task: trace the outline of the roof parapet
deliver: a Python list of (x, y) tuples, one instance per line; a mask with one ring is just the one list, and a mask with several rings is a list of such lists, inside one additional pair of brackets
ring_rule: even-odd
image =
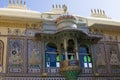
[(52, 12), (57, 13), (67, 13), (67, 7), (64, 3), (64, 5), (56, 4), (54, 5), (53, 3), (52, 8)]
[(8, 3), (8, 8), (19, 9), (27, 9), (26, 4), (26, 0), (9, 0)]
[(108, 15), (106, 15), (104, 10), (98, 9), (91, 9), (91, 15), (92, 17), (105, 18), (110, 18), (106, 16)]

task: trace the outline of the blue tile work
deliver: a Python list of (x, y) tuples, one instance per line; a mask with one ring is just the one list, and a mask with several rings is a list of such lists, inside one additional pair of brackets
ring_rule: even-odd
[(23, 67), (24, 59), (24, 40), (22, 39), (17, 39), (13, 38), (15, 39), (8, 39), (8, 55), (7, 53), (8, 60), (7, 58), (8, 62), (7, 60), (8, 64), (7, 62), (8, 68), (8, 74), (10, 72), (11, 73), (12, 72), (17, 73), (25, 71), (24, 70), (24, 65)]

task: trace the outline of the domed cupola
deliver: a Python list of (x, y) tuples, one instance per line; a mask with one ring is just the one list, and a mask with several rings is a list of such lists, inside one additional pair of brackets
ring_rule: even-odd
[(68, 15), (63, 15), (58, 18), (57, 18), (56, 22), (57, 24), (57, 29), (60, 30), (69, 29), (73, 29), (77, 28), (76, 22), (76, 18), (74, 16), (70, 15), (66, 14)]

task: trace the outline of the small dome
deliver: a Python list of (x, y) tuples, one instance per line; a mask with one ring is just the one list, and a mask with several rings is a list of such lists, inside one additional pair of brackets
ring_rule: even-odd
[(59, 19), (58, 17), (56, 21), (57, 25), (57, 29), (59, 30), (63, 29), (61, 30), (66, 29), (76, 29), (77, 27), (76, 22), (76, 18), (74, 16), (70, 15), (63, 15), (59, 17)]
[(63, 20), (65, 19), (69, 19), (76, 20), (76, 18), (74, 16), (70, 15), (63, 15), (59, 17), (58, 17), (56, 21), (58, 23)]

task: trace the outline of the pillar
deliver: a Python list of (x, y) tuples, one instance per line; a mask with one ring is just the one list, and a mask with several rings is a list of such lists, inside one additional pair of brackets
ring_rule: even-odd
[(64, 39), (64, 44), (65, 56), (65, 60), (68, 60), (67, 48), (67, 41), (68, 40)]
[(43, 72), (42, 70), (44, 76), (44, 73), (46, 73), (45, 70), (45, 64), (46, 66), (45, 61), (45, 42), (42, 37), (41, 44), (41, 52), (43, 56), (42, 59), (42, 66)]
[(76, 59), (79, 60), (78, 48), (78, 43), (76, 38), (75, 41), (75, 47)]

